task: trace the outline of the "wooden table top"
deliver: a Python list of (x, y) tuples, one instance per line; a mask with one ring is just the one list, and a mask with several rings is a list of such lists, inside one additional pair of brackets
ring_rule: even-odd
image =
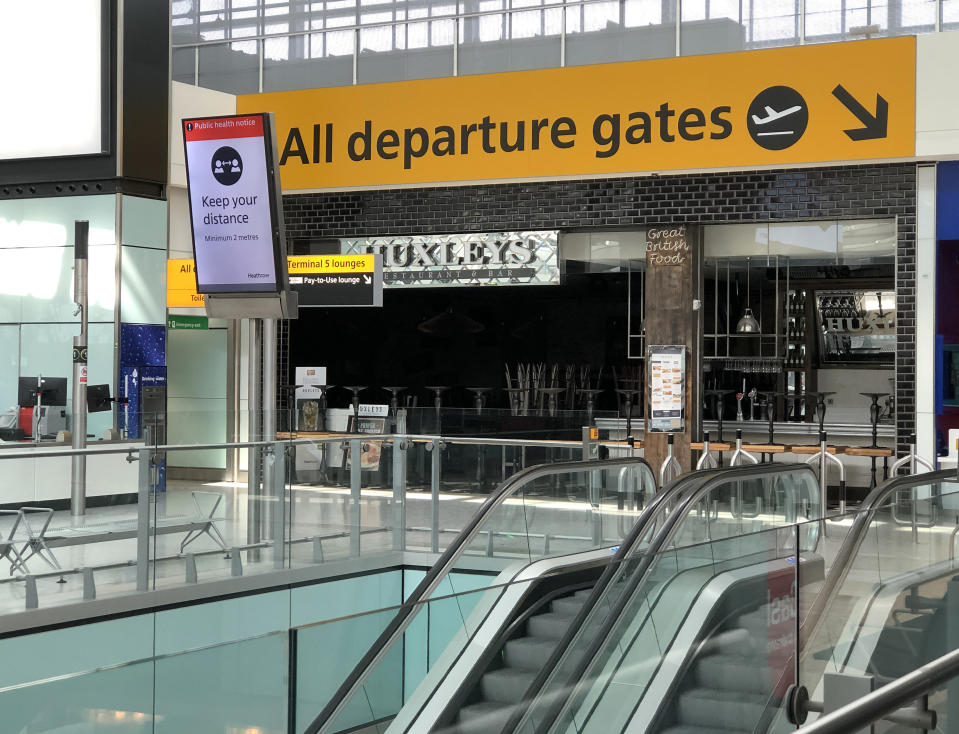
[(893, 449), (880, 447), (879, 448), (865, 447), (858, 447), (852, 446), (845, 449), (845, 454), (852, 456), (875, 457), (892, 457), (894, 453)]

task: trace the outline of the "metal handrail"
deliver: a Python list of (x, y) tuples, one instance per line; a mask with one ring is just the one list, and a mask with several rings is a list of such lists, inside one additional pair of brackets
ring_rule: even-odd
[(896, 477), (879, 484), (863, 501), (852, 525), (846, 535), (820, 590), (800, 627), (798, 651), (802, 651), (817, 630), (826, 607), (838, 587), (846, 577), (851, 566), (851, 562), (866, 536), (875, 514), (894, 493), (903, 489), (957, 478), (957, 473), (954, 469), (900, 477)]
[(959, 650), (953, 650), (886, 685), (799, 729), (810, 734), (843, 734), (847, 732), (860, 730), (896, 711), (902, 706), (926, 694), (959, 674)]
[[(683, 519), (687, 517), (691, 508), (712, 490), (731, 481), (744, 481), (759, 475), (775, 475), (795, 472), (807, 473), (815, 480), (815, 472), (805, 464), (759, 464), (748, 466), (695, 472), (680, 478), (676, 483), (686, 484), (701, 480), (699, 487), (688, 495), (682, 503), (670, 512), (663, 526), (647, 547), (627, 588), (622, 591), (617, 602), (593, 638), (591, 643), (573, 670), (570, 680), (577, 682), (582, 680), (596, 658), (604, 647), (608, 636), (628, 605), (633, 593), (639, 586), (653, 562), (672, 541)], [(564, 700), (557, 699), (550, 704), (536, 729), (537, 732), (546, 732), (575, 698), (574, 692)], [(737, 475), (730, 479), (731, 474)]]
[[(144, 450), (160, 452), (248, 448), (274, 446), (279, 443), (285, 445), (315, 445), (321, 443), (334, 443), (355, 439), (365, 441), (392, 441), (401, 440), (418, 442), (441, 441), (448, 444), (503, 446), (524, 446), (542, 448), (576, 448), (582, 446), (582, 442), (570, 440), (523, 439), (459, 436), (450, 437), (431, 434), (367, 434), (343, 433), (325, 437), (299, 438), (223, 443), (169, 444), (156, 445), (126, 441), (126, 446), (92, 447), (73, 449), (65, 445), (63, 449), (41, 449), (26, 451), (14, 449), (0, 449), (0, 459), (49, 458), (82, 455), (86, 456), (131, 454)], [(612, 442), (598, 442), (602, 445), (621, 448), (620, 444)]]
[(345, 708), (358, 688), (362, 685), (378, 663), (387, 655), (412, 622), (420, 602), (431, 594), (451, 570), (470, 544), (490, 514), (518, 489), (533, 481), (551, 475), (574, 472), (595, 471), (627, 465), (649, 466), (643, 458), (630, 458), (567, 462), (530, 467), (515, 474), (504, 482), (497, 491), (490, 495), (460, 534), (447, 548), (421, 581), (400, 610), (357, 664), (321, 712), (305, 730), (305, 734), (316, 734), (325, 730)]

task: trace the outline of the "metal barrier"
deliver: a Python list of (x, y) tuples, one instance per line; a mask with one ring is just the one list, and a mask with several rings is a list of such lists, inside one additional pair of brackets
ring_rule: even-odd
[[(77, 540), (55, 536), (59, 529), (51, 526), (52, 510), (45, 510), (44, 529), (33, 528), (25, 538), (4, 538), (0, 544), (0, 556), (12, 561), (11, 577), (0, 580), (0, 584), (25, 583), (27, 608), (39, 607), (38, 581), (55, 577), (65, 583), (68, 576), (83, 577), (83, 599), (97, 599), (96, 576), (101, 571), (134, 568), (137, 592), (156, 589), (157, 566), (162, 563), (183, 563), (183, 584), (196, 584), (200, 580), (197, 559), (225, 553), (221, 548), (152, 556), (155, 536), (168, 530), (165, 520), (158, 520), (156, 486), (159, 457), (170, 452), (227, 449), (253, 449), (260, 455), (271, 483), (253, 498), (276, 511), (268, 512), (264, 535), (251, 536), (244, 525), (247, 542), (237, 542), (238, 527), (228, 541), (221, 539), (230, 567), (215, 571), (215, 579), (221, 579), (226, 569), (232, 577), (245, 574), (240, 555), (249, 554), (248, 562), (259, 560), (259, 553), (273, 551), (265, 560), (275, 571), (288, 568), (293, 548), (312, 545), (312, 562), (319, 564), (330, 558), (328, 543), (340, 540), (348, 545), (348, 558), (360, 557), (363, 538), (393, 532), (389, 550), (407, 551), (407, 532), (413, 530), (407, 521), (407, 467), (410, 449), (422, 444), (430, 458), (430, 523), (428, 551), (435, 553), (442, 551), (441, 534), (451, 532), (440, 527), (440, 503), (443, 455), (451, 445), (497, 447), (565, 449), (576, 454), (587, 449), (581, 442), (399, 434), (337, 435), (328, 437), (227, 443), (109, 447), (16, 450), (0, 450), (0, 468), (4, 460), (43, 460), (80, 455), (100, 457), (114, 455), (139, 464), (136, 516), (89, 532)], [(348, 472), (348, 494), (345, 521), (341, 530), (290, 538), (294, 492), (303, 489), (293, 485), (291, 470), (296, 448), (310, 446), (327, 450), (333, 447), (348, 449), (351, 457), (359, 457), (371, 441), (381, 441), (392, 448), (392, 482), (379, 486), (390, 493), (382, 500), (390, 505), (385, 516), (390, 522), (371, 527), (363, 525), (364, 483), (360, 461), (347, 460), (343, 466)], [(136, 551), (93, 565), (62, 569), (45, 544), (56, 537), (55, 546), (109, 542), (129, 538), (135, 541)], [(634, 470), (620, 471), (615, 486), (618, 508), (624, 512), (617, 526), (627, 528), (637, 508), (642, 509), (646, 500), (642, 479)], [(23, 517), (34, 509), (28, 506), (13, 511), (15, 523), (10, 535), (25, 534)], [(25, 564), (30, 555), (40, 555), (52, 568), (48, 572), (34, 573)], [(547, 551), (552, 540), (583, 540), (550, 531), (528, 535), (541, 539)], [(590, 494), (587, 499), (597, 505), (596, 497)], [(497, 534), (489, 533), (490, 546)], [(344, 547), (337, 543), (341, 557)], [(603, 531), (599, 524), (593, 533)]]

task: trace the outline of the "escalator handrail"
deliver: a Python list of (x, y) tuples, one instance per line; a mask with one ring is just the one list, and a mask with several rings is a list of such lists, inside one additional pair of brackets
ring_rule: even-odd
[(856, 554), (867, 534), (876, 513), (894, 492), (909, 488), (951, 479), (957, 479), (957, 470), (947, 470), (892, 478), (880, 484), (870, 492), (859, 507), (852, 525), (846, 535), (820, 591), (816, 596), (800, 627), (799, 633), (798, 650), (802, 652), (817, 630), (829, 601), (839, 586), (846, 577)]
[[(624, 591), (583, 655), (574, 668), (570, 679), (576, 686), (583, 679), (588, 669), (604, 647), (607, 639), (653, 562), (674, 537), (681, 519), (687, 517), (689, 510), (712, 489), (732, 481), (746, 481), (761, 476), (795, 472), (810, 473), (815, 480), (815, 473), (808, 464), (781, 463), (777, 464), (763, 464), (702, 471), (688, 475), (689, 480), (701, 481), (700, 486), (688, 495), (682, 505), (670, 513), (661, 529), (653, 539), (641, 558), (636, 571), (632, 572), (629, 585)], [(576, 692), (572, 691), (566, 700), (557, 698), (548, 707), (542, 721), (535, 731), (544, 732), (549, 729), (574, 697)], [(580, 630), (571, 628), (559, 646), (563, 649), (570, 647), (573, 636)], [(529, 704), (528, 700), (524, 705), (524, 716)], [(730, 478), (730, 473), (735, 473), (736, 477)], [(818, 502), (810, 505), (819, 506)]]
[(519, 489), (534, 481), (551, 475), (636, 466), (645, 466), (652, 478), (652, 470), (643, 457), (625, 457), (624, 458), (565, 462), (533, 466), (516, 473), (494, 490), (479, 509), (433, 565), (405, 602), (400, 607), (394, 617), (356, 665), (321, 712), (304, 730), (304, 734), (318, 734), (339, 715), (374, 668), (400, 638), (411, 623), (419, 606), (435, 589), (451, 570), (470, 544), (490, 514)]

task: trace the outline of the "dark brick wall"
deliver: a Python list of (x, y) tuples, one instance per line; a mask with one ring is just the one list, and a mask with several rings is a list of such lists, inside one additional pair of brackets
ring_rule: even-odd
[(489, 185), (398, 189), (285, 196), (284, 211), (289, 239), (530, 229), (631, 228), (670, 223), (720, 223), (817, 219), (844, 219), (895, 216), (898, 222), (897, 280), (899, 317), (897, 356), (897, 429), (902, 442), (915, 430), (915, 285), (916, 167), (913, 163), (716, 174), (674, 175)]

